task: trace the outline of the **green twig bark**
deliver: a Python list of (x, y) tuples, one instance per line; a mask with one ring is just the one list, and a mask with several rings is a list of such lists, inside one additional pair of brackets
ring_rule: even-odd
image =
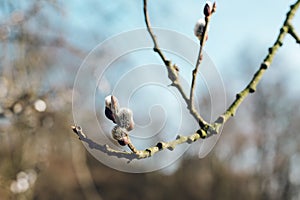
[(246, 87), (246, 88), (236, 95), (236, 97), (235, 101), (231, 104), (227, 110), (223, 115), (219, 117), (218, 121), (222, 121), (223, 125), (231, 116), (234, 116), (239, 106), (250, 93), (254, 93), (258, 84), (262, 78), (265, 72), (268, 68), (272, 62), (275, 55), (280, 47), (282, 46), (285, 36), (289, 33), (291, 21), (293, 18), (300, 4), (300, 0), (298, 0), (295, 4), (291, 5), (290, 10), (287, 14), (283, 25), (280, 30), (280, 32), (275, 42), (272, 47), (269, 48), (269, 51), (267, 55), (261, 64), (260, 67), (253, 77), (249, 84)]

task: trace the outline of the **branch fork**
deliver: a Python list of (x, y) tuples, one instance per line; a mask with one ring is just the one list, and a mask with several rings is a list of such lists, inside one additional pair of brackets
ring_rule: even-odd
[(192, 72), (192, 79), (189, 97), (186, 94), (183, 89), (179, 80), (179, 67), (166, 58), (159, 46), (151, 27), (147, 7), (147, 0), (143, 0), (143, 7), (145, 23), (149, 34), (153, 42), (153, 49), (159, 56), (167, 68), (168, 74), (168, 78), (172, 81), (171, 86), (175, 87), (180, 93), (183, 99), (184, 99), (191, 114), (199, 124), (199, 129), (189, 136), (184, 136), (178, 135), (174, 141), (166, 142), (158, 142), (155, 146), (142, 150), (137, 150), (130, 140), (129, 136), (129, 132), (134, 128), (134, 124), (131, 110), (127, 108), (119, 108), (118, 102), (116, 97), (110, 96), (105, 99), (105, 113), (106, 117), (116, 124), (112, 130), (112, 136), (119, 144), (124, 146), (127, 145), (131, 152), (118, 151), (111, 148), (108, 145), (102, 146), (95, 143), (86, 137), (80, 126), (75, 125), (71, 127), (73, 131), (80, 139), (101, 150), (105, 151), (108, 155), (112, 155), (129, 159), (141, 159), (149, 157), (162, 150), (167, 149), (173, 151), (177, 145), (184, 143), (192, 143), (200, 139), (204, 139), (220, 133), (222, 127), (229, 119), (229, 118), (234, 116), (238, 108), (248, 95), (255, 92), (258, 84), (261, 80), (265, 72), (271, 64), (276, 53), (283, 43), (284, 38), (288, 34), (292, 36), (299, 45), (300, 43), (300, 39), (291, 23), (294, 16), (300, 5), (300, 0), (296, 1), (291, 7), (281, 28), (278, 36), (272, 47), (270, 47), (268, 53), (251, 80), (244, 90), (237, 94), (235, 99), (225, 112), (218, 117), (212, 124), (207, 123), (195, 109), (194, 100), (194, 96), (198, 71), (203, 58), (203, 50), (208, 38), (209, 25), (212, 15), (216, 10), (216, 3), (206, 2), (203, 12), (205, 16), (204, 19), (200, 19), (195, 26), (195, 34), (198, 38), (200, 43), (199, 51), (194, 70)]

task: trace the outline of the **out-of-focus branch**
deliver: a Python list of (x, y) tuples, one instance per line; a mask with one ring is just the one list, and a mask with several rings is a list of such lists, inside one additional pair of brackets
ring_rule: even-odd
[[(71, 53), (83, 59), (85, 54), (84, 53), (83, 51), (67, 41), (67, 40), (61, 37), (48, 37), (43, 36), (33, 33), (27, 32), (23, 32), (25, 33), (17, 34), (15, 37), (15, 41), (18, 42), (23, 38), (25, 37), (27, 41), (27, 43), (32, 45), (33, 46), (50, 46), (60, 48), (64, 48)], [(11, 43), (13, 42), (12, 40)]]
[(102, 198), (98, 192), (94, 183), (91, 172), (87, 164), (86, 163), (86, 156), (85, 152), (83, 152), (80, 146), (76, 145), (74, 145), (72, 141), (71, 143), (72, 157), (73, 167), (79, 184), (86, 199), (93, 199), (102, 200)]

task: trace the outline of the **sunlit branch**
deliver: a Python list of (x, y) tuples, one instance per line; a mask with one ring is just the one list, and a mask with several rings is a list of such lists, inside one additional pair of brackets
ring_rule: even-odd
[(290, 10), (287, 14), (283, 25), (280, 30), (280, 32), (275, 42), (272, 47), (269, 48), (267, 56), (265, 58), (261, 64), (260, 67), (254, 75), (252, 79), (246, 87), (246, 88), (236, 95), (236, 98), (223, 115), (219, 117), (218, 121), (224, 123), (232, 116), (234, 116), (239, 106), (250, 93), (254, 93), (258, 84), (261, 80), (265, 72), (271, 64), (275, 55), (283, 43), (283, 41), (287, 33), (289, 33), (290, 27), (290, 22), (293, 18), (296, 12), (300, 5), (300, 0), (298, 0), (295, 4), (291, 5)]

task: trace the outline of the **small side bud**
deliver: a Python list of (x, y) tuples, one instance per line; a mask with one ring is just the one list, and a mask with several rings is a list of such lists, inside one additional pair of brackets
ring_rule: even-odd
[(127, 108), (121, 108), (117, 114), (116, 121), (116, 122), (120, 127), (124, 128), (128, 131), (131, 131), (134, 127), (133, 115), (131, 110)]
[(206, 17), (210, 16), (212, 14), (213, 10), (213, 6), (212, 2), (208, 1), (206, 1), (206, 4), (205, 4), (203, 12)]
[(112, 130), (112, 137), (116, 140), (117, 140), (120, 145), (124, 146), (130, 143), (129, 141), (128, 134), (126, 130), (126, 129), (123, 128), (118, 125), (116, 125)]
[[(205, 19), (201, 18), (197, 21), (197, 22), (194, 29), (194, 33), (197, 38), (201, 41), (203, 38), (205, 25), (206, 25)], [(207, 39), (206, 37), (205, 39)]]

